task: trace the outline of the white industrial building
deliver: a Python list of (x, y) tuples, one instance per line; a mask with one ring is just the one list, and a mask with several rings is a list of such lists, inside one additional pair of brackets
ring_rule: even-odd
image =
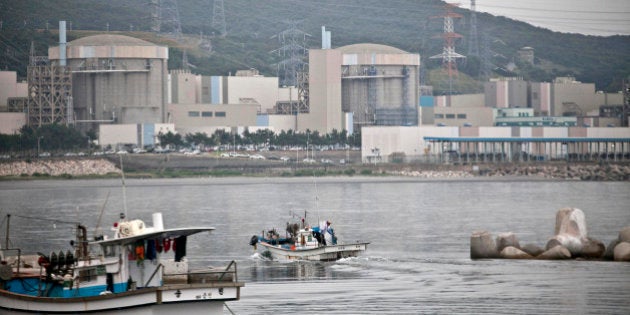
[(454, 154), (461, 158), (466, 155), (475, 157), (492, 155), (496, 156), (501, 155), (503, 160), (510, 161), (524, 156), (535, 156), (545, 159), (557, 159), (571, 154), (586, 155), (609, 153), (615, 158), (620, 155), (626, 160), (630, 158), (630, 128), (566, 127), (441, 127), (434, 126), (397, 127), (367, 127), (362, 130), (362, 161), (366, 163), (378, 161), (383, 162), (391, 162), (393, 156), (404, 157), (405, 162), (435, 161), (447, 154)]

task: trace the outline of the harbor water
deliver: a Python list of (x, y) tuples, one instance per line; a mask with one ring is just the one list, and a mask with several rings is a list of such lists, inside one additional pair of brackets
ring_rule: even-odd
[[(119, 180), (57, 180), (0, 182), (0, 215), (11, 213), (10, 243), (28, 253), (68, 250), (75, 230), (68, 222), (82, 222), (91, 234), (98, 228), (111, 235), (111, 225), (125, 209), (128, 217), (141, 219), (151, 225), (152, 212), (162, 212), (165, 228), (185, 226), (214, 226), (213, 233), (193, 236), (188, 241), (188, 258), (192, 266), (223, 265), (234, 259), (238, 264), (238, 279), (247, 283), (241, 291), (241, 300), (226, 303), (230, 310), (237, 314), (630, 314), (630, 263), (602, 261), (470, 260), (470, 236), (474, 230), (486, 230), (492, 233), (514, 231), (522, 244), (533, 243), (543, 247), (554, 231), (556, 210), (565, 207), (578, 207), (585, 212), (589, 236), (608, 244), (624, 226), (630, 225), (630, 182), (426, 180), (403, 178), (350, 177), (346, 178), (227, 178), (127, 180), (124, 194)], [(274, 226), (283, 234), (285, 225), (297, 215), (303, 216), (306, 210), (308, 222), (330, 219), (340, 242), (369, 241), (368, 250), (359, 257), (333, 262), (279, 262), (266, 260), (248, 244), (250, 237)], [(3, 246), (6, 220), (1, 228)]]

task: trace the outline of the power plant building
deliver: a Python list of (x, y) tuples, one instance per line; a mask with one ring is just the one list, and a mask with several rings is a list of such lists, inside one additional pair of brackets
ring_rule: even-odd
[(79, 128), (86, 130), (95, 129), (99, 123), (135, 124), (140, 123), (163, 123), (166, 119), (168, 48), (139, 39), (126, 36), (106, 34), (83, 37), (57, 47), (50, 47), (48, 53), (51, 64), (65, 65), (72, 75), (72, 102), (67, 111), (74, 117), (68, 121), (76, 123)]
[(420, 56), (389, 46), (374, 44), (355, 44), (333, 49), (309, 49), (309, 113), (298, 114), (298, 127), (299, 131), (316, 130), (322, 133), (330, 133), (334, 129), (345, 129), (351, 132), (364, 126), (378, 125), (405, 126), (418, 125), (419, 117), (418, 105), (419, 95), (419, 76)]

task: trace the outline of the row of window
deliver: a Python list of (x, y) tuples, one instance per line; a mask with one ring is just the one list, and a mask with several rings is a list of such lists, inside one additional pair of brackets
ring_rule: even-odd
[(200, 111), (202, 112), (196, 111), (188, 111), (188, 117), (226, 117), (226, 112), (222, 111), (218, 111), (214, 112), (210, 111)]
[(456, 119), (454, 118), (461, 119), (466, 119), (468, 115), (464, 114), (435, 114), (435, 118), (438, 119), (444, 119), (442, 118), (451, 119)]

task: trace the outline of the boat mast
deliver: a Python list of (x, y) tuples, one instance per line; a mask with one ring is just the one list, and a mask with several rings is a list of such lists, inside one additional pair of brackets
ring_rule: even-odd
[(5, 249), (7, 249), (9, 248), (9, 244), (10, 226), (10, 220), (11, 214), (7, 214), (7, 224), (6, 228), (5, 245)]
[(122, 177), (122, 187), (123, 201), (124, 217), (127, 218), (127, 209), (126, 194), (125, 175), (124, 176), (123, 160), (122, 155), (119, 155), (120, 159), (121, 173)]

